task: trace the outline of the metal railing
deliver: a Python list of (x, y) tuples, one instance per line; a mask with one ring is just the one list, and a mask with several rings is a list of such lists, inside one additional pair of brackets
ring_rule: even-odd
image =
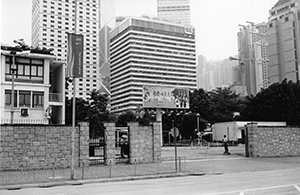
[[(109, 165), (87, 166), (82, 162), (80, 163), (80, 167), (75, 168), (74, 177), (75, 181), (76, 180), (98, 179), (111, 178), (130, 177), (139, 176), (156, 175), (177, 173), (186, 171), (186, 162), (185, 157), (178, 157), (179, 167), (178, 171), (176, 171), (174, 165), (174, 161), (161, 162), (153, 163), (146, 163), (138, 164), (136, 159), (133, 164), (121, 164), (113, 165), (110, 162)], [(5, 171), (0, 171), (0, 186), (17, 185), (23, 184), (42, 183), (47, 183), (64, 181), (71, 180), (71, 173), (70, 168), (62, 168), (57, 166), (53, 164), (51, 169), (44, 169), (26, 170), (26, 167), (21, 166), (21, 168), (17, 170)]]
[[(13, 119), (13, 123), (16, 124), (47, 124), (48, 122), (48, 120), (46, 119), (29, 119), (25, 118), (23, 119)], [(1, 119), (1, 124), (11, 124), (11, 119)]]

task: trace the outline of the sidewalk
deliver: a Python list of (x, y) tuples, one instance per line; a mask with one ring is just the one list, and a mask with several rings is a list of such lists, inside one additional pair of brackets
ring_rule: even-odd
[(270, 158), (248, 158), (244, 157), (244, 145), (228, 147), (232, 155), (223, 155), (223, 147), (177, 147), (177, 151), (178, 157), (181, 157), (181, 161), (177, 163), (177, 173), (175, 170), (175, 147), (162, 147), (162, 163), (139, 164), (135, 165), (122, 164), (114, 166), (95, 166), (85, 167), (84, 170), (80, 168), (76, 169), (75, 174), (76, 180), (70, 180), (70, 169), (55, 170), (29, 171), (21, 173), (11, 172), (0, 172), (0, 189), (9, 189), (31, 187), (45, 187), (61, 185), (78, 185), (86, 183), (119, 181), (124, 180), (130, 180), (156, 178), (196, 175), (223, 174), (238, 172), (245, 172), (299, 168), (300, 162), (300, 157)]

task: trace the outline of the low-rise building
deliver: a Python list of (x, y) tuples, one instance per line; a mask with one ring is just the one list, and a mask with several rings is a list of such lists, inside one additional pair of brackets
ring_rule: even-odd
[[(25, 124), (65, 124), (65, 63), (61, 61), (56, 61), (56, 57), (52, 54), (34, 53), (31, 51), (18, 51), (4, 50), (1, 47), (1, 60), (0, 83), (0, 100), (1, 124)], [(11, 97), (13, 93), (15, 97)], [(12, 101), (15, 104), (12, 106)]]

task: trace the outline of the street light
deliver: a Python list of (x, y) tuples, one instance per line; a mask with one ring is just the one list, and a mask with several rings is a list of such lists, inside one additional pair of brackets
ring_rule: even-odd
[(199, 137), (200, 139), (200, 134), (199, 130), (200, 120), (199, 122), (200, 118), (200, 114), (198, 113), (196, 114), (197, 118), (197, 131), (198, 141), (198, 145), (199, 147), (200, 140)]
[(175, 158), (175, 169), (177, 173), (177, 130), (175, 126), (175, 122), (176, 116), (177, 116), (181, 115), (179, 113), (175, 114), (176, 113), (172, 112), (167, 115), (170, 117), (171, 117), (172, 123), (172, 128), (174, 140)]
[(11, 64), (10, 69), (12, 76), (12, 88), (11, 103), (11, 124), (15, 123), (14, 122), (14, 87), (15, 73), (17, 70), (15, 63), (15, 59), (16, 51), (11, 51), (10, 54), (12, 54), (12, 66)]

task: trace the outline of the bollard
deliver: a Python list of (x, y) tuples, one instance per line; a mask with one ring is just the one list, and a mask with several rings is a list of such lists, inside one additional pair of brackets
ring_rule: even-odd
[(109, 164), (109, 178), (111, 178), (111, 177), (112, 169), (111, 171), (112, 165), (111, 166), (112, 163), (110, 159)]
[(160, 174), (160, 166), (159, 168), (160, 164), (158, 161), (157, 166), (157, 171), (158, 169), (157, 174)]
[(82, 168), (82, 178), (80, 179), (84, 180), (84, 162), (82, 160), (82, 166), (81, 164)]
[(23, 164), (20, 165), (21, 169), (21, 173), (23, 173)]
[(207, 146), (206, 151), (205, 158), (207, 158), (207, 157), (209, 146)]
[(181, 157), (179, 157), (179, 172), (181, 172)]
[(23, 164), (20, 165), (21, 172), (21, 176), (24, 178), (25, 177), (24, 174), (23, 170), (24, 170)]
[(55, 175), (55, 163), (53, 161), (52, 166), (52, 179), (54, 179)]
[(136, 159), (134, 161), (134, 176), (136, 176), (137, 166), (136, 168), (137, 164)]
[(187, 165), (186, 160), (186, 156), (183, 157), (184, 161), (184, 172), (186, 172), (186, 163)]

